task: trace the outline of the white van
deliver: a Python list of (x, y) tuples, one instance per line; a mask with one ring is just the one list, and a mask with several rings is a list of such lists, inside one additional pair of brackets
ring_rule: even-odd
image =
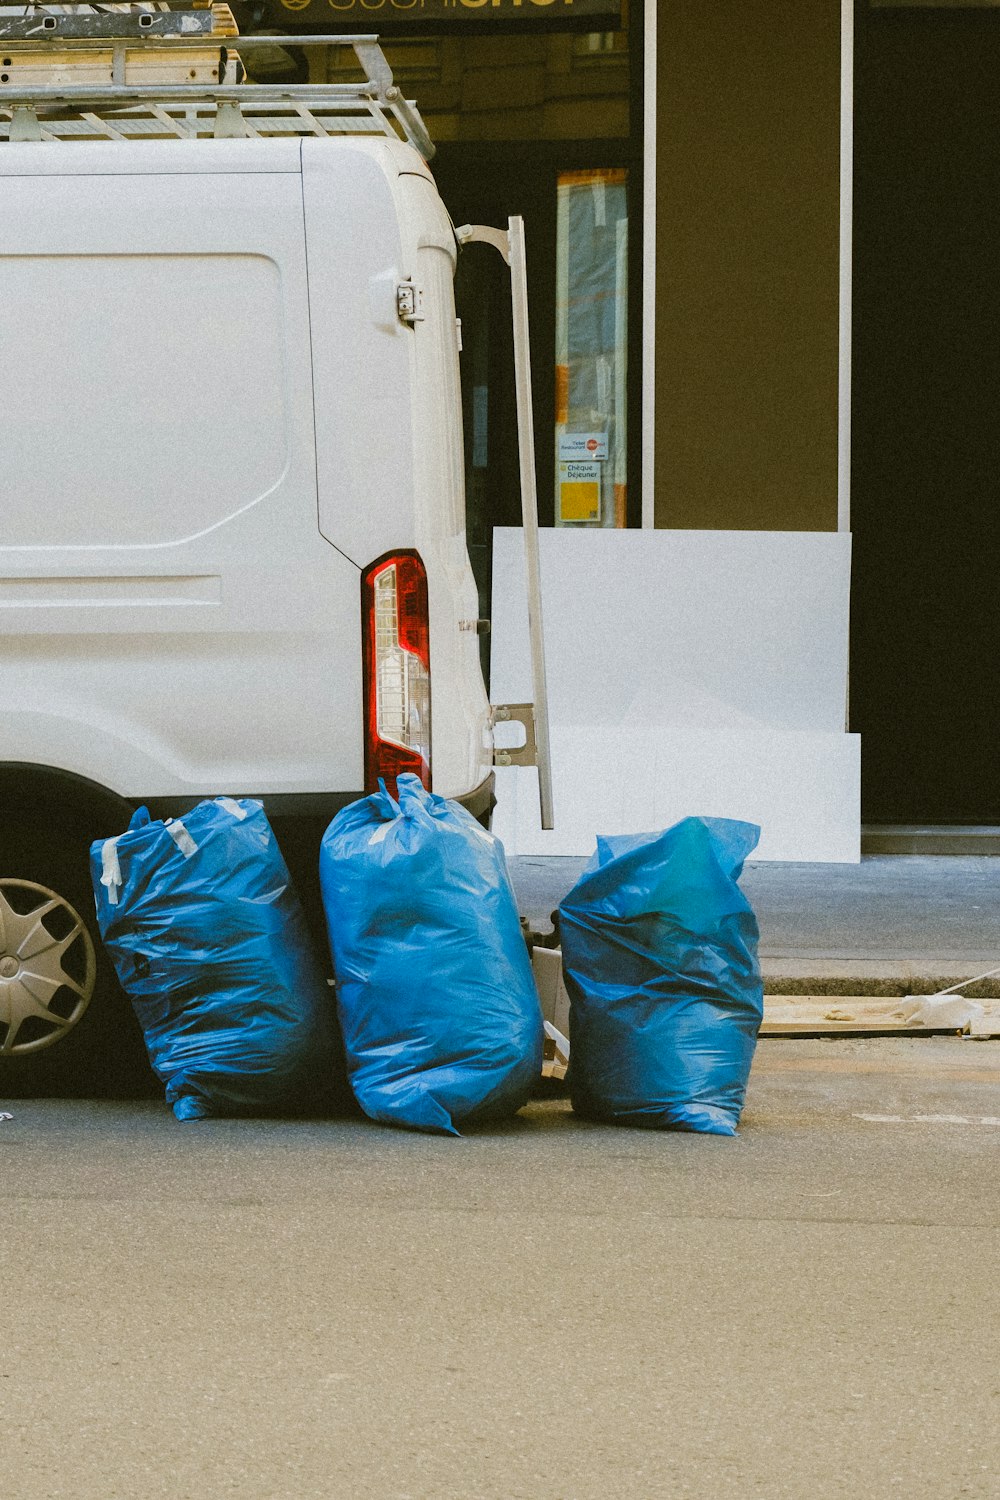
[(166, 817), (220, 792), (261, 797), (292, 857), (309, 870), (321, 828), (339, 808), (406, 769), (485, 820), (492, 804), (493, 718), (480, 671), (478, 597), (466, 549), (458, 335), (452, 290), (457, 238), (422, 154), (396, 132), (393, 115), (420, 144), (419, 118), (396, 94), (373, 39), (361, 39), (363, 135), (343, 86), (187, 88), (127, 84), (61, 86), (58, 113), (39, 86), (10, 84), (8, 140), (0, 143), (0, 322), (6, 375), (0, 457), (0, 1093), (121, 1091), (147, 1076), (133, 1020), (103, 961), (94, 931), (86, 854), (90, 840), (121, 831), (138, 803)]

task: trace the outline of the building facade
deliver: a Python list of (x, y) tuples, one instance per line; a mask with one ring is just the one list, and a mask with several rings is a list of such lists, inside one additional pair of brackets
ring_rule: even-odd
[[(261, 28), (380, 32), (397, 80), (417, 101), (437, 145), (434, 171), (455, 222), (501, 223), (516, 212), (527, 220), (540, 518), (557, 532), (643, 530), (715, 537), (708, 567), (739, 566), (748, 546), (778, 607), (810, 568), (850, 571), (822, 621), (801, 612), (788, 624), (787, 651), (807, 672), (810, 633), (823, 644), (831, 691), (819, 717), (743, 702), (742, 716), (790, 732), (863, 736), (863, 817), (869, 825), (1000, 825), (1000, 781), (992, 767), (996, 713), (987, 685), (998, 629), (990, 599), (997, 539), (994, 433), (992, 222), (998, 199), (987, 145), (1000, 40), (999, 9), (976, 0), (461, 0), (261, 0)], [(488, 255), (464, 256), (459, 270), (470, 545), (488, 613), (493, 529), (518, 520), (510, 336), (502, 270)], [(744, 673), (779, 647), (762, 634), (744, 643)], [(336, 49), (318, 66), (340, 67)]]

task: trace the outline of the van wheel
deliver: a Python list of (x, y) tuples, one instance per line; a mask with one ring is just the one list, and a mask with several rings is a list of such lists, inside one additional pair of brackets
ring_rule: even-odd
[(79, 817), (73, 821), (55, 814), (49, 824), (21, 819), (4, 820), (0, 828), (0, 1097), (147, 1097), (160, 1092), (147, 1060), (141, 1029), (105, 955), (97, 928), (89, 871), (89, 848), (92, 832)]
[(57, 1043), (82, 1019), (93, 995), (96, 981), (96, 957), (94, 943), (82, 917), (57, 890), (27, 881), (0, 878), (0, 1056), (22, 1056)]

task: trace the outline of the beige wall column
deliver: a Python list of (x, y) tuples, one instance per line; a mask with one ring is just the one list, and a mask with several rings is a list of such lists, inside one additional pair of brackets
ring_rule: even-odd
[(656, 8), (655, 263), (655, 393), (645, 472), (653, 471), (653, 516), (657, 527), (835, 531), (838, 524), (838, 443), (840, 272), (841, 0), (660, 0)]

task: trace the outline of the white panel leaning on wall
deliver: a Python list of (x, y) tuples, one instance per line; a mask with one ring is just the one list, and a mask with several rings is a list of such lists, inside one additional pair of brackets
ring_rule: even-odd
[[(495, 829), (511, 854), (590, 854), (596, 833), (649, 831), (691, 814), (747, 819), (762, 825), (756, 859), (853, 862), (860, 858), (860, 737), (845, 733), (851, 536), (847, 534), (662, 531), (545, 530), (540, 537), (557, 827), (548, 834), (539, 827), (534, 769), (498, 767)], [(495, 532), (491, 701), (527, 701), (531, 697), (520, 530), (512, 528)]]

